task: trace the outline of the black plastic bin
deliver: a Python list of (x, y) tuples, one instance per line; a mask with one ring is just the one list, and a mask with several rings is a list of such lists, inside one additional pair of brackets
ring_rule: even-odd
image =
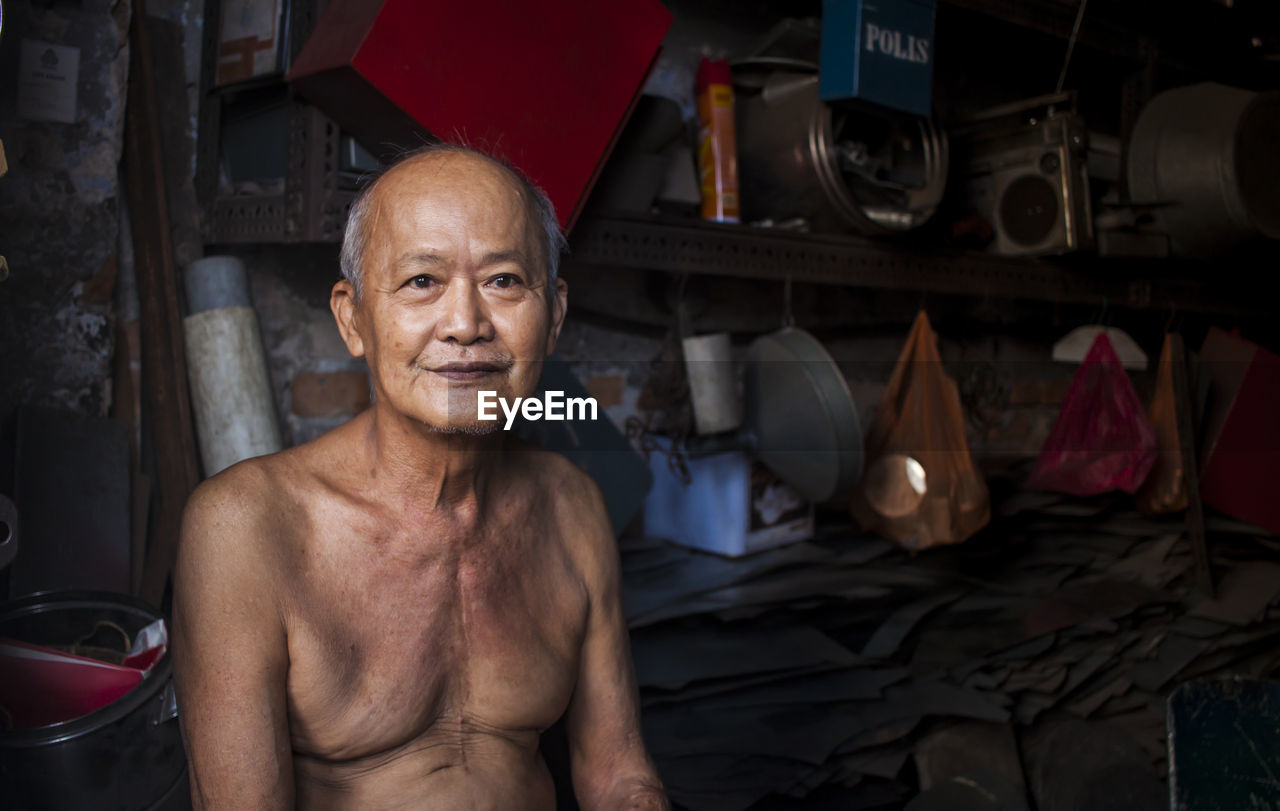
[[(136, 688), (106, 707), (69, 721), (26, 730), (0, 730), (0, 806), (7, 809), (73, 811), (80, 809), (134, 811), (190, 807), (185, 793), (186, 761), (173, 703), (170, 657), (166, 654)], [(109, 620), (124, 629), (131, 637), (162, 614), (130, 596), (100, 592), (54, 592), (28, 596), (0, 605), (0, 636), (41, 644), (68, 645), (89, 632), (99, 620)]]

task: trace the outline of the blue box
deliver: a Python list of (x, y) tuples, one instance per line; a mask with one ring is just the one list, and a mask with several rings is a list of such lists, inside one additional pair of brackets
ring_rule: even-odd
[(935, 0), (824, 0), (821, 53), (820, 94), (823, 101), (858, 99), (926, 118), (931, 117), (934, 44)]
[(684, 458), (692, 481), (686, 486), (670, 469), (665, 451), (670, 442), (660, 437), (652, 437), (660, 447), (649, 455), (654, 483), (645, 500), (644, 525), (646, 535), (664, 538), (677, 544), (727, 556), (735, 557), (814, 537), (814, 507), (789, 486), (779, 480), (758, 461), (739, 451), (728, 451)]

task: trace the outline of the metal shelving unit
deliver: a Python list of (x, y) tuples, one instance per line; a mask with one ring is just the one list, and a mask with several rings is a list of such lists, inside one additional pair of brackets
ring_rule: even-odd
[[(571, 237), (570, 267), (635, 270), (816, 283), (876, 289), (1090, 304), (1106, 301), (1115, 306), (1169, 309), (1230, 315), (1259, 316), (1262, 305), (1209, 282), (1170, 276), (1171, 262), (1073, 257), (1069, 260), (1008, 258), (978, 253), (948, 253), (919, 249), (902, 240), (882, 240), (853, 236), (804, 234), (696, 221), (588, 214), (579, 221)], [(339, 181), (340, 132), (336, 124), (314, 108), (288, 93), (288, 153), (283, 192), (246, 196), (218, 195), (219, 134), (224, 91), (214, 89), (214, 61), (206, 58), (202, 80), (205, 97), (200, 113), (196, 189), (204, 209), (203, 230), (207, 243), (338, 242), (355, 192)], [(323, 0), (293, 3), (289, 23), (289, 45), (296, 53), (310, 32)], [(951, 4), (1025, 24), (1011, 0), (946, 0)], [(220, 2), (206, 3), (204, 53), (216, 53)], [(1052, 33), (1064, 28), (1075, 6), (1058, 0), (1035, 0), (1054, 11)]]
[[(238, 89), (215, 89), (215, 59), (205, 58), (202, 73), (203, 102), (200, 106), (196, 179), (197, 196), (203, 208), (203, 237), (209, 243), (338, 242), (355, 192), (341, 187), (339, 180), (339, 153), (341, 132), (335, 123), (318, 110), (287, 92), (287, 155), (283, 192), (251, 195), (225, 196), (218, 191), (219, 136), (224, 98)], [(291, 4), (288, 22), (288, 40), (294, 56), (313, 28), (320, 3), (300, 1)], [(204, 54), (217, 54), (220, 2), (211, 0), (205, 5)], [(284, 81), (279, 78), (256, 83), (258, 87)]]
[(1199, 281), (1164, 277), (1175, 263), (1091, 258), (1089, 274), (1058, 260), (1009, 258), (977, 253), (947, 253), (917, 250), (901, 243), (851, 236), (817, 235), (700, 222), (584, 216), (571, 236), (570, 268), (618, 268), (778, 280), (870, 288), (1026, 299), (1052, 302), (1097, 304), (1104, 300), (1115, 306), (1168, 309), (1236, 315), (1257, 315), (1257, 309), (1237, 295), (1226, 295)]
[(204, 237), (210, 243), (340, 242), (347, 214), (356, 192), (338, 187), (337, 178), (340, 131), (336, 124), (314, 108), (293, 99), (289, 103), (288, 162), (283, 193), (246, 196), (220, 196), (215, 193), (205, 197)]

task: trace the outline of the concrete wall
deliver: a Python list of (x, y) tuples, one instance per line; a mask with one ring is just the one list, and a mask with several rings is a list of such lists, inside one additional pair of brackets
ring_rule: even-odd
[(345, 421), (369, 403), (367, 367), (362, 359), (352, 358), (343, 344), (328, 305), (329, 291), (339, 276), (336, 245), (309, 246), (269, 246), (233, 251), (245, 261), (271, 370), (285, 442), (290, 445), (306, 442)]
[[(120, 191), (116, 174), (122, 148), (130, 7), (128, 0), (85, 0), (79, 3), (30, 4), (6, 2), (0, 60), (6, 80), (0, 94), (0, 130), (10, 170), (0, 182), (0, 250), (7, 258), (11, 276), (0, 285), (0, 418), (7, 419), (19, 403), (59, 406), (88, 414), (105, 414), (111, 400), (109, 367), (114, 344), (112, 299), (115, 283)], [(32, 121), (18, 116), (16, 92), (17, 61), (23, 39), (79, 48), (74, 122)]]

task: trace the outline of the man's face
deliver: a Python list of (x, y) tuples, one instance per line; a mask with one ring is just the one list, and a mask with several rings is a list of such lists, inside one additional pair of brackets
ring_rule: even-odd
[(477, 156), (452, 153), (420, 158), (397, 168), (379, 183), (369, 216), (362, 297), (358, 304), (347, 282), (335, 284), (331, 304), (351, 354), (366, 357), (378, 399), (400, 413), (441, 431), (479, 433), (497, 430), (503, 423), (477, 420), (477, 391), (490, 390), (509, 400), (534, 393), (545, 356), (551, 354), (564, 316), (567, 286), (559, 279), (554, 290), (547, 289), (545, 257), (517, 187), (502, 169)]

